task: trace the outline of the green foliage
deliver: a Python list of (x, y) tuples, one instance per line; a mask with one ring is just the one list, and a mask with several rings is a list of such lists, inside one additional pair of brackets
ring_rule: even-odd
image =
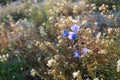
[(4, 49), (4, 53), (9, 53), (9, 59), (8, 57), (7, 61), (3, 62), (0, 62), (0, 80), (25, 80), (25, 73), (26, 69), (30, 69), (27, 67), (31, 67), (27, 65), (25, 61), (22, 57), (19, 56), (21, 55), (15, 55), (17, 56), (13, 55), (13, 54), (12, 50), (10, 50), (6, 48)]
[[(13, 80), (17, 79), (18, 80), (22, 80), (20, 79), (24, 80), (24, 73), (19, 69), (22, 67), (24, 67), (24, 63), (22, 62), (15, 62), (12, 64), (6, 63), (2, 63), (1, 61), (0, 66), (0, 73), (1, 77), (0, 75), (1, 80), (5, 80), (10, 79), (8, 80)], [(15, 77), (14, 78), (14, 76), (15, 76)]]

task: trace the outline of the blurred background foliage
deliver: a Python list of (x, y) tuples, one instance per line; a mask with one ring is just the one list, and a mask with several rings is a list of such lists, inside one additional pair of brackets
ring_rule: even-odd
[(109, 6), (115, 5), (116, 6), (117, 6), (118, 9), (120, 9), (120, 0), (84, 0), (89, 3), (94, 3), (98, 6), (102, 6), (100, 5), (105, 4)]
[[(79, 62), (76, 61), (71, 59), (72, 55), (72, 54), (68, 54), (74, 51), (70, 50), (68, 50), (68, 46), (72, 43), (67, 41), (69, 40), (65, 40), (62, 42), (62, 46), (60, 47), (57, 46), (57, 43), (59, 43), (56, 38), (62, 33), (59, 32), (63, 30), (61, 28), (60, 30), (57, 28), (60, 28), (66, 25), (67, 23), (67, 28), (69, 24), (70, 25), (67, 21), (68, 20), (68, 22), (71, 21), (71, 18), (67, 16), (71, 16), (72, 12), (71, 7), (66, 5), (62, 5), (63, 8), (60, 12), (58, 9), (58, 12), (54, 10), (56, 10), (56, 4), (52, 3), (47, 3), (49, 4), (42, 6), (44, 5), (40, 3), (44, 0), (38, 0), (39, 4), (39, 7), (35, 6), (31, 3), (28, 2), (24, 4), (25, 0), (21, 0), (24, 2), (22, 3), (21, 3), (20, 7), (16, 7), (19, 5), (11, 6), (7, 6), (5, 7), (3, 12), (6, 14), (0, 14), (0, 22), (1, 26), (5, 27), (13, 27), (14, 29), (11, 31), (17, 30), (17, 27), (19, 27), (19, 25), (16, 26), (17, 22), (21, 23), (23, 25), (22, 27), (30, 26), (29, 25), (30, 22), (33, 26), (32, 30), (31, 28), (30, 30), (31, 34), (28, 33), (30, 37), (26, 37), (26, 34), (21, 37), (15, 43), (16, 45), (12, 45), (12, 49), (9, 49), (9, 47), (3, 48), (1, 52), (1, 54), (9, 54), (9, 56), (10, 56), (6, 62), (0, 62), (0, 80), (41, 80), (39, 79), (31, 77), (30, 70), (34, 68), (38, 70), (38, 71), (43, 77), (48, 78), (47, 80), (49, 80), (49, 77), (52, 79), (52, 75), (51, 77), (50, 75), (46, 77), (47, 73), (46, 74), (45, 76), (43, 73), (44, 71), (48, 71), (49, 69), (46, 64), (47, 60), (56, 53), (57, 49), (57, 47), (61, 54), (62, 53), (66, 60), (67, 61), (71, 60), (70, 64), (69, 65), (73, 64), (73, 66), (73, 67), (66, 66), (63, 72), (67, 73), (68, 77), (71, 76), (70, 71), (72, 74), (73, 69), (71, 72), (71, 70), (74, 66), (75, 63), (77, 68), (79, 65), (82, 69), (82, 66), (81, 65), (76, 64)], [(97, 77), (101, 77), (105, 79), (106, 80), (113, 80), (117, 79), (113, 76), (119, 77), (118, 73), (116, 71), (116, 61), (118, 60), (118, 56), (117, 58), (115, 57), (114, 59), (113, 53), (116, 57), (116, 55), (120, 56), (120, 36), (118, 36), (114, 38), (115, 42), (109, 46), (109, 52), (111, 53), (106, 56), (104, 56), (107, 61), (109, 62), (103, 63), (103, 66), (99, 65), (96, 66), (100, 68), (98, 68), (96, 73), (98, 74)], [(94, 3), (98, 6), (101, 6), (103, 3), (109, 5), (109, 6), (116, 5), (119, 9), (120, 0), (84, 0), (89, 3)], [(8, 3), (10, 3), (18, 0), (0, 0), (0, 3), (4, 5)], [(63, 68), (61, 66), (65, 65), (64, 60), (60, 59), (60, 66), (56, 67), (56, 70), (60, 69), (61, 71)], [(67, 9), (70, 15), (65, 15), (64, 12), (65, 9), (67, 13)], [(43, 33), (44, 32), (48, 35), (42, 35), (40, 30), (43, 29)], [(15, 50), (19, 49), (19, 54), (17, 54), (16, 55)], [(30, 45), (33, 45), (34, 48), (30, 48)], [(114, 50), (113, 51), (113, 47), (118, 47)], [(58, 26), (60, 27), (55, 27), (55, 23)], [(12, 18), (11, 21), (9, 16), (13, 17)], [(36, 35), (36, 29), (39, 34), (37, 33)], [(29, 42), (28, 48), (26, 47)], [(13, 22), (13, 25), (11, 25), (11, 22)], [(39, 59), (41, 59), (41, 62), (39, 62)], [(72, 0), (73, 2), (76, 0)], [(65, 3), (67, 4), (69, 5), (69, 3)], [(49, 11), (51, 8), (51, 12)], [(63, 21), (65, 22), (62, 23), (62, 20)], [(36, 28), (35, 30), (34, 32), (34, 28)], [(27, 33), (27, 31), (23, 32), (25, 33), (26, 32)], [(89, 73), (85, 71), (87, 74)], [(20, 32), (18, 31), (16, 31), (16, 32)], [(71, 55), (71, 56), (67, 56), (70, 55)], [(105, 77), (108, 76), (110, 77)], [(32, 1), (34, 0), (30, 0)], [(14, 10), (13, 8), (14, 6)], [(15, 24), (15, 28), (14, 26)], [(48, 40), (48, 44), (47, 42)], [(34, 42), (34, 46), (33, 44)], [(114, 62), (114, 66), (113, 64)]]

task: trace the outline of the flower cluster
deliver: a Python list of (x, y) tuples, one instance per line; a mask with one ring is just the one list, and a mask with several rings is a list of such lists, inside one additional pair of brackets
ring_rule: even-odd
[(5, 54), (7, 55), (0, 55), (0, 62), (4, 62), (7, 61), (8, 57), (9, 59), (9, 54)]
[(67, 32), (67, 30), (64, 30), (63, 35), (63, 37), (68, 37), (71, 41), (75, 42), (75, 41), (78, 37), (78, 35), (77, 34), (80, 28), (80, 26), (75, 24), (71, 27), (71, 30), (73, 31)]
[(56, 60), (52, 58), (49, 60), (48, 61), (47, 66), (50, 67), (51, 67), (56, 64)]
[(78, 77), (80, 72), (79, 69), (77, 72), (73, 72), (72, 74), (74, 79)]
[[(63, 33), (63, 38), (68, 37), (72, 42), (76, 42), (75, 41), (79, 36), (78, 35), (79, 29), (80, 31), (80, 26), (75, 24), (71, 27), (71, 30), (73, 30), (69, 32), (65, 29)], [(81, 57), (79, 49), (78, 51), (77, 49), (74, 53), (74, 58), (80, 58)], [(86, 55), (89, 49), (87, 48), (83, 48), (83, 51), (82, 52), (84, 53), (84, 57)], [(83, 56), (83, 55), (82, 54), (82, 56)]]
[(87, 48), (83, 48), (82, 52), (83, 50), (83, 55), (81, 55), (77, 49), (74, 53), (74, 58), (79, 58), (85, 56), (86, 56), (87, 52), (88, 54), (89, 49)]

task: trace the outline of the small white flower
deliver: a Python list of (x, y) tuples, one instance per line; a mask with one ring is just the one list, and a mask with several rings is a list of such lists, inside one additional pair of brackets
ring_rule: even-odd
[(120, 58), (117, 62), (119, 65), (120, 67)]
[(117, 72), (120, 72), (120, 58), (117, 62)]
[(23, 70), (22, 66), (20, 69), (21, 70)]
[(96, 6), (95, 7), (94, 5), (93, 10), (96, 10)]
[(60, 35), (56, 37), (58, 38), (56, 39), (61, 39), (63, 37)]
[(59, 44), (55, 45), (57, 46), (61, 45)]
[(94, 78), (93, 80), (100, 80), (98, 78)]
[(79, 71), (80, 73), (79, 69), (77, 72), (73, 72), (72, 74), (74, 79), (78, 77), (79, 75)]
[(88, 77), (86, 80), (90, 80)]
[(102, 4), (102, 7), (105, 7), (105, 4)]
[(7, 61), (7, 58), (4, 58), (4, 61)]
[(0, 59), (2, 59), (2, 56), (0, 54)]
[(36, 60), (39, 62), (40, 62), (41, 58), (40, 57)]
[(59, 55), (55, 55), (54, 58), (56, 60), (58, 60), (60, 56)]
[(105, 15), (102, 11), (101, 14), (102, 16), (106, 16)]
[(35, 46), (39, 46), (40, 42), (36, 41), (35, 42)]
[(94, 22), (94, 25), (97, 26), (98, 24), (98, 22)]
[(27, 44), (27, 48), (30, 49), (33, 47), (29, 44)]
[(16, 54), (21, 53), (17, 50), (15, 50), (14, 53)]
[(36, 71), (37, 70), (33, 69), (31, 71), (31, 76), (35, 77), (34, 76), (36, 75)]
[(103, 80), (103, 78), (100, 79)]
[(91, 4), (91, 7), (94, 7), (95, 5), (95, 3)]
[(84, 5), (87, 7), (90, 7), (90, 5), (88, 4)]
[(69, 46), (68, 49), (71, 49), (72, 47), (73, 46)]
[(101, 32), (99, 32), (96, 37), (98, 40), (101, 36)]
[(84, 55), (81, 55), (81, 57), (84, 57)]
[(107, 5), (104, 7), (108, 8), (110, 6)]
[(109, 15), (108, 17), (109, 19), (113, 19), (114, 17), (113, 13), (112, 15)]
[(74, 24), (78, 22), (77, 20), (73, 19), (72, 21)]
[(9, 54), (6, 54), (7, 59), (9, 56)]
[(43, 26), (45, 26), (45, 23), (42, 23)]
[(102, 7), (99, 7), (100, 12), (102, 9)]
[(14, 78), (15, 78), (15, 76), (11, 76)]
[(6, 58), (6, 55), (2, 55), (3, 58)]
[(56, 63), (56, 60), (52, 58), (49, 60), (48, 61), (47, 66), (50, 67)]
[(87, 22), (87, 20), (84, 20), (81, 24), (81, 25), (85, 25)]
[(80, 5), (85, 5), (85, 2), (84, 1), (80, 1), (79, 4)]
[(112, 28), (108, 28), (108, 30), (107, 28), (108, 34), (112, 33), (113, 29)]
[(58, 42), (59, 44), (63, 42), (63, 40), (61, 38)]
[(101, 50), (97, 52), (101, 54), (106, 54), (108, 52), (105, 50)]

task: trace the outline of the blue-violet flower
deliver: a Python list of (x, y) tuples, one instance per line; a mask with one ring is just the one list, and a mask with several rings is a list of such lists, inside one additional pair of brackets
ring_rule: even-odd
[(68, 33), (66, 29), (64, 29), (63, 33), (63, 37), (68, 37), (69, 35), (69, 31)]
[(80, 26), (75, 24), (71, 27), (71, 30), (76, 33), (78, 33), (78, 32), (80, 28)]
[(74, 54), (74, 58), (80, 58), (80, 55), (77, 49)]
[(68, 37), (70, 40), (74, 42), (78, 37), (78, 35), (77, 34), (73, 32), (69, 32), (69, 36)]
[(86, 55), (89, 49), (87, 48), (83, 48), (83, 52), (85, 56)]

